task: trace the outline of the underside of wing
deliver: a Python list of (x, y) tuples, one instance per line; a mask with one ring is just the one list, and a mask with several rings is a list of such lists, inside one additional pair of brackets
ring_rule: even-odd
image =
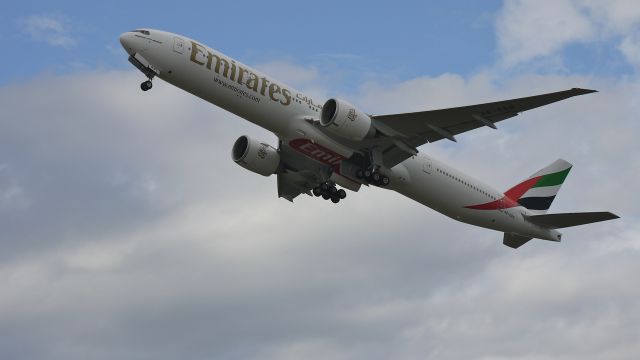
[(301, 194), (306, 194), (311, 195), (311, 190), (319, 184), (329, 179), (333, 170), (328, 166), (313, 160), (292, 149), (286, 142), (279, 141), (279, 151), (281, 162), (280, 168), (276, 172), (277, 176), (278, 196), (291, 201)]
[(310, 191), (315, 185), (315, 178), (313, 175), (302, 172), (289, 171), (285, 171), (277, 174), (278, 196), (291, 201), (302, 193), (310, 195)]
[(391, 138), (384, 150), (385, 154), (385, 165), (392, 166), (413, 155), (403, 147), (415, 148), (425, 143), (446, 139), (456, 141), (456, 135), (478, 128), (486, 126), (496, 128), (495, 123), (516, 116), (522, 112), (569, 98), (575, 96), (597, 92), (594, 90), (575, 88), (574, 89), (539, 95), (495, 102), (454, 108), (399, 114), (372, 116), (374, 124), (379, 131)]

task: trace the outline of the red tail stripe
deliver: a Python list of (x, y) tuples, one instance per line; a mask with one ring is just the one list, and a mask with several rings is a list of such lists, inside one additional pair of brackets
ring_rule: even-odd
[(519, 199), (540, 180), (544, 176), (539, 176), (527, 180), (513, 187), (504, 193), (506, 197), (515, 201)]
[(465, 208), (473, 209), (478, 210), (494, 210), (510, 208), (520, 206), (516, 201), (508, 197), (503, 197), (501, 199), (486, 203), (477, 205), (465, 206)]

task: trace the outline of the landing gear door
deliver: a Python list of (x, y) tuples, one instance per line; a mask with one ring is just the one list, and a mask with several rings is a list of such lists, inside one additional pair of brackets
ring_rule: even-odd
[(174, 46), (173, 48), (174, 52), (181, 54), (183, 54), (184, 50), (184, 41), (183, 39), (178, 37), (174, 37)]
[(431, 174), (432, 170), (432, 164), (431, 159), (427, 158), (425, 158), (423, 164), (423, 172), (428, 173), (426, 174)]

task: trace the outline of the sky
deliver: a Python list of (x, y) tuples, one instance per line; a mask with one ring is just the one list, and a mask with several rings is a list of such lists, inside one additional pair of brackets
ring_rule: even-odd
[[(0, 15), (0, 42), (5, 50), (0, 58), (0, 299), (0, 358), (5, 359), (484, 359), (635, 359), (640, 351), (640, 289), (634, 276), (640, 272), (640, 198), (634, 190), (640, 170), (638, 147), (640, 99), (640, 7), (635, 0), (551, 0), (457, 1), (409, 2), (222, 2), (41, 2), (23, 1), (6, 5)], [(619, 220), (563, 230), (563, 242), (532, 241), (515, 251), (502, 245), (500, 233), (459, 223), (396, 193), (367, 187), (336, 205), (303, 195), (293, 203), (277, 198), (275, 177), (261, 177), (232, 163), (229, 152), (236, 138), (244, 134), (275, 144), (275, 135), (156, 79), (153, 90), (142, 94), (138, 85), (145, 77), (129, 64), (117, 38), (121, 32), (142, 27), (162, 29), (194, 38), (323, 100), (337, 95), (368, 113), (385, 114), (465, 105), (579, 87), (600, 91), (531, 111), (499, 124), (498, 130), (482, 129), (458, 136), (458, 143), (440, 141), (418, 149), (500, 189), (506, 189), (560, 157), (575, 164), (552, 208), (552, 212), (609, 210), (621, 216)]]

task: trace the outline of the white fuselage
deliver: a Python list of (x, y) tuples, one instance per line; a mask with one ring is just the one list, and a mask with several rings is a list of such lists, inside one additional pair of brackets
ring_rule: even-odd
[[(356, 151), (332, 139), (312, 124), (320, 117), (322, 103), (237, 61), (186, 37), (156, 30), (148, 35), (131, 32), (121, 35), (121, 42), (130, 55), (139, 54), (157, 71), (157, 76), (174, 85), (272, 132), (285, 142), (290, 143), (295, 140), (306, 139), (345, 158), (352, 156)], [(491, 210), (478, 210), (465, 207), (500, 200), (504, 194), (477, 180), (427, 155), (420, 154), (410, 158), (390, 169), (390, 183), (389, 188), (458, 221), (504, 232), (525, 236), (558, 241), (560, 235), (557, 231), (535, 225), (527, 221), (525, 216), (533, 215), (529, 210), (521, 206)]]

